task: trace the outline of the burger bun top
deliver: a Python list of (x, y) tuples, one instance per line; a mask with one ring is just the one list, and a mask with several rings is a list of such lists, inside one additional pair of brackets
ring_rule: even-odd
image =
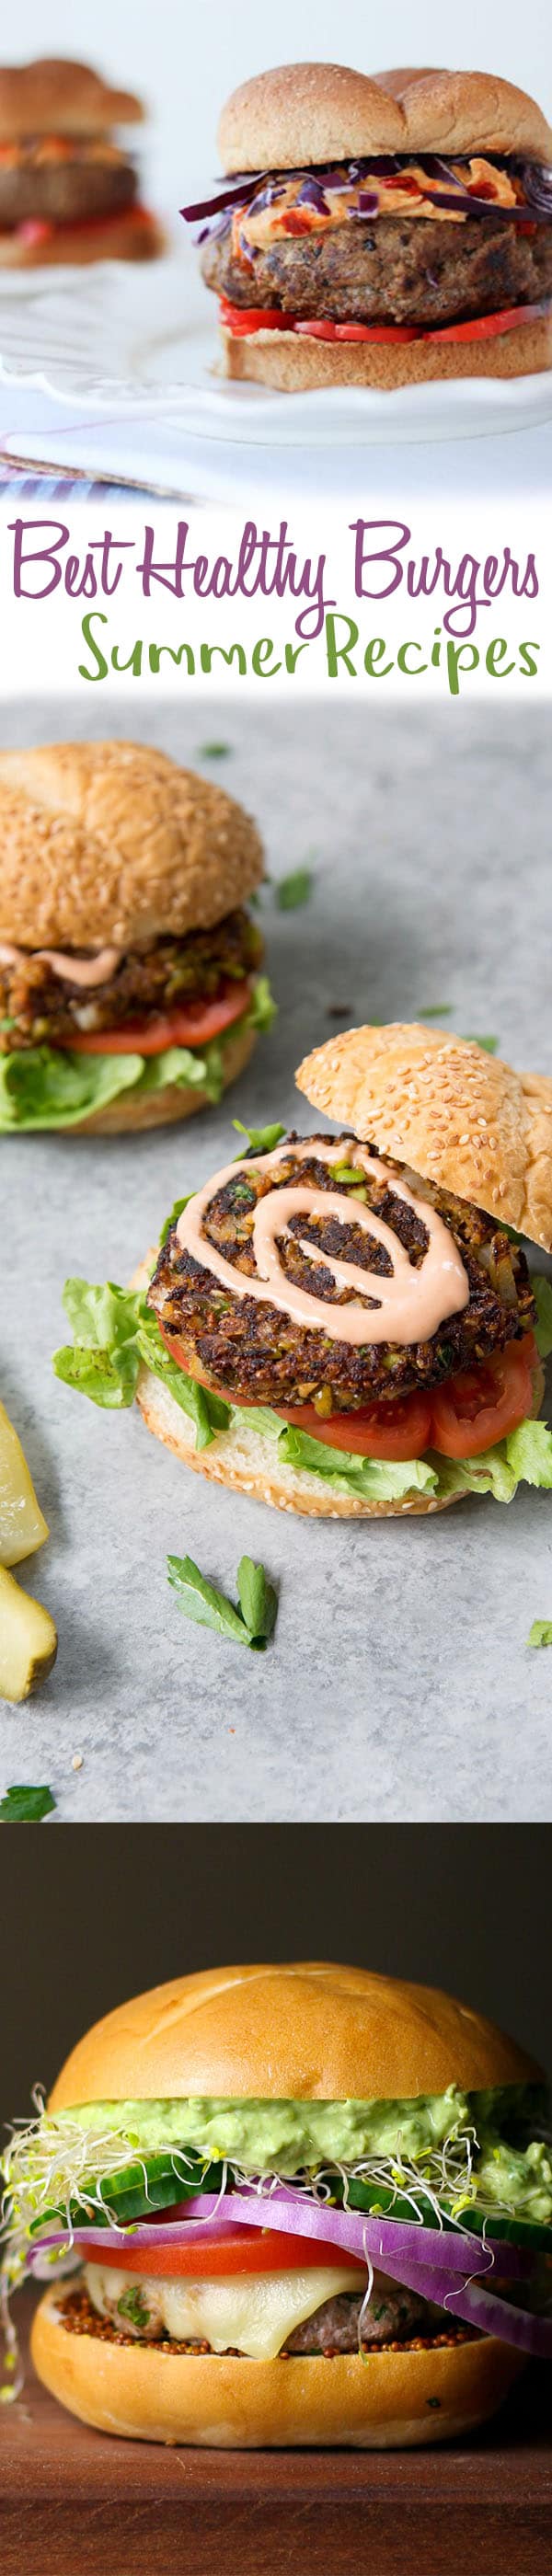
[(484, 73), (438, 69), (402, 69), (370, 77), (342, 64), (314, 62), (278, 66), (238, 87), (224, 107), (217, 132), (223, 171), (229, 175), (244, 172), (292, 169), (387, 153), (522, 154), (544, 163), (552, 158), (552, 133), (540, 108), (526, 93), (504, 80)]

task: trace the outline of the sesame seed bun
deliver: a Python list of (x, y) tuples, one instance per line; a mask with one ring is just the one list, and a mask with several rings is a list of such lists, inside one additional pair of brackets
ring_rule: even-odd
[(311, 1104), (439, 1186), (485, 1211), (499, 1224), (508, 1223), (550, 1253), (552, 1249), (552, 1079), (536, 1074), (518, 1074), (508, 1063), (454, 1034), (413, 1024), (352, 1029), (328, 1041), (306, 1058), (297, 1071), (296, 1082)]
[(33, 60), (22, 66), (4, 66), (0, 71), (0, 141), (13, 141), (47, 133), (75, 137), (105, 133), (114, 125), (135, 124), (143, 120), (144, 108), (135, 94), (114, 89), (89, 65), (68, 59), (43, 58)]
[(346, 66), (316, 62), (280, 66), (242, 85), (231, 97), (221, 115), (217, 137), (224, 172), (230, 174), (268, 169), (286, 169), (390, 152), (522, 153), (542, 162), (552, 159), (552, 133), (538, 105), (524, 92), (504, 80), (479, 72), (441, 70), (403, 71), (369, 77)]
[(114, 2008), (83, 2036), (63, 2066), (47, 2102), (50, 2115), (96, 2101), (196, 2098), (320, 2101), (413, 2100), (419, 2095), (442, 2095), (451, 2084), (467, 2092), (537, 2081), (541, 2071), (520, 2047), (481, 2014), (440, 1990), (340, 1963), (309, 1961), (228, 1965), (177, 1977)]
[(47, 945), (60, 949), (143, 948), (161, 936), (185, 936), (189, 931), (211, 927), (249, 897), (263, 875), (263, 853), (257, 829), (241, 806), (220, 789), (149, 745), (112, 740), (98, 743), (68, 743), (0, 753), (0, 937), (32, 950)]
[(139, 205), (118, 216), (71, 225), (50, 226), (44, 239), (28, 238), (21, 229), (0, 233), (0, 270), (32, 270), (53, 265), (87, 265), (108, 259), (136, 262), (160, 256), (166, 245), (163, 229), (153, 214)]
[(543, 372), (552, 366), (552, 314), (544, 314), (487, 336), (446, 342), (435, 332), (410, 342), (333, 342), (277, 328), (239, 335), (220, 325), (221, 374), (234, 381), (254, 381), (284, 393), (304, 392), (337, 386), (371, 387), (386, 392), (407, 385), (475, 377), (508, 379)]
[(469, 2434), (499, 2408), (524, 2366), (515, 2350), (491, 2337), (427, 2351), (372, 2351), (369, 2356), (301, 2357), (259, 2361), (244, 2357), (170, 2354), (142, 2342), (124, 2345), (66, 2331), (59, 2322), (60, 2296), (50, 2289), (40, 2303), (32, 2326), (31, 2351), (37, 2375), (57, 2400), (79, 2418), (104, 2433), (164, 2443), (240, 2449), (305, 2446), (371, 2448), (412, 2447)]

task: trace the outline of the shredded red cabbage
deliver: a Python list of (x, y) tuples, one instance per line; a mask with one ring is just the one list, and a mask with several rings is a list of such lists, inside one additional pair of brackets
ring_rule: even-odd
[[(200, 241), (214, 228), (209, 221), (234, 208), (260, 213), (276, 201), (288, 183), (300, 180), (298, 202), (324, 214), (326, 210), (325, 189), (337, 193), (373, 177), (398, 176), (413, 159), (412, 155), (385, 155), (349, 162), (337, 167), (322, 165), (311, 170), (238, 175), (222, 185), (211, 198), (179, 210), (187, 223), (206, 220)], [(432, 189), (432, 200), (441, 210), (488, 215), (507, 221), (552, 221), (552, 169), (513, 158), (511, 165), (523, 188), (523, 202), (506, 206), (473, 191), (441, 155), (419, 154), (414, 156), (424, 174), (433, 179), (437, 172), (444, 185)], [(348, 211), (353, 219), (370, 220), (381, 211), (375, 193), (362, 185), (357, 207)], [(496, 155), (485, 158), (501, 166)]]

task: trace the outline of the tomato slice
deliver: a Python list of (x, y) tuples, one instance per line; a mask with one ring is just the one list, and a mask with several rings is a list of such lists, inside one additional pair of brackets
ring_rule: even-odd
[(469, 342), (501, 335), (552, 311), (550, 299), (503, 310), (450, 325), (425, 327), (417, 325), (371, 325), (358, 322), (338, 322), (331, 317), (309, 320), (302, 320), (273, 309), (236, 308), (224, 297), (220, 303), (221, 320), (235, 336), (246, 336), (260, 330), (280, 330), (332, 343), (360, 341), (398, 345), (411, 342)]
[(542, 301), (534, 304), (505, 309), (461, 323), (444, 327), (438, 326), (433, 328), (429, 337), (439, 342), (458, 342), (476, 340), (503, 334), (550, 311), (549, 301)]
[[(284, 1423), (297, 1426), (325, 1445), (369, 1457), (400, 1461), (423, 1457), (429, 1448), (447, 1456), (465, 1458), (478, 1455), (516, 1428), (534, 1410), (533, 1377), (540, 1364), (533, 1333), (529, 1332), (486, 1361), (447, 1380), (443, 1386), (392, 1400), (381, 1399), (349, 1413), (335, 1413), (322, 1419), (311, 1402), (295, 1406), (272, 1406)], [(190, 1355), (179, 1337), (167, 1334), (160, 1323), (161, 1334), (173, 1359), (187, 1369)], [(221, 1384), (218, 1393), (241, 1408), (256, 1410), (261, 1399), (240, 1394), (233, 1396)]]
[(422, 1456), (429, 1443), (431, 1408), (430, 1397), (413, 1392), (402, 1400), (378, 1402), (350, 1413), (337, 1413), (323, 1419), (311, 1403), (289, 1408), (276, 1408), (287, 1422), (298, 1426), (327, 1445), (353, 1453), (393, 1460), (407, 1460)]
[(247, 981), (235, 982), (228, 978), (214, 999), (192, 999), (147, 1019), (127, 1021), (121, 1027), (100, 1031), (76, 1031), (68, 1043), (76, 1051), (88, 1054), (114, 1054), (139, 1053), (144, 1056), (151, 1056), (173, 1046), (201, 1046), (219, 1034), (245, 1013), (251, 996), (251, 987)]
[(414, 326), (384, 325), (369, 325), (323, 321), (295, 321), (291, 326), (296, 336), (307, 336), (334, 343), (352, 342), (401, 343), (413, 341), (422, 336)]
[[(185, 2276), (212, 2278), (242, 2273), (260, 2273), (342, 2265), (344, 2261), (366, 2278), (366, 2266), (338, 2248), (312, 2239), (238, 2224), (215, 2242), (187, 2245), (181, 2241), (146, 2248), (135, 2246), (130, 2234), (128, 2246), (122, 2238), (112, 2247), (102, 2246), (97, 2262), (140, 2274), (154, 2276)], [(94, 2261), (93, 2251), (87, 2249), (86, 2260)], [(161, 2213), (166, 2223), (167, 2211)]]
[(433, 1393), (431, 1401), (431, 1428), (430, 1445), (445, 1456), (468, 1458), (486, 1450), (518, 1426), (533, 1409), (533, 1372), (538, 1365), (538, 1355), (532, 1333), (528, 1333), (519, 1341), (511, 1343), (483, 1364), (459, 1374)]
[(273, 308), (248, 308), (236, 307), (223, 297), (220, 301), (220, 319), (225, 326), (231, 329), (234, 336), (245, 336), (263, 329), (288, 330), (293, 329), (293, 323), (287, 315)]

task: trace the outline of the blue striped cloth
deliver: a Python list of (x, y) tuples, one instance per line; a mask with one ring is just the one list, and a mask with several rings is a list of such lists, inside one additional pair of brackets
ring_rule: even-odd
[(133, 486), (120, 485), (116, 482), (90, 479), (84, 475), (69, 475), (53, 476), (46, 470), (40, 471), (0, 459), (0, 499), (4, 497), (32, 502), (36, 500), (66, 504), (73, 499), (78, 501), (97, 500), (106, 501), (110, 499), (123, 500), (146, 501), (149, 495)]

